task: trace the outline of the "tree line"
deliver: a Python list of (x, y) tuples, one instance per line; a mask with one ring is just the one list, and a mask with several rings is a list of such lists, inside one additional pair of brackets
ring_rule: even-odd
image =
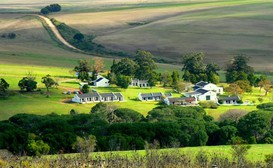
[(34, 155), (62, 153), (80, 152), (124, 150), (129, 150), (144, 149), (145, 144), (157, 142), (160, 148), (193, 146), (214, 145), (222, 145), (238, 143), (273, 143), (273, 114), (272, 112), (273, 104), (269, 103), (257, 106), (259, 110), (248, 113), (240, 111), (230, 111), (221, 116), (219, 121), (213, 121), (213, 118), (207, 115), (203, 108), (199, 107), (160, 106), (150, 111), (146, 117), (133, 110), (124, 108), (118, 109), (113, 104), (99, 103), (90, 110), (90, 114), (78, 114), (75, 110), (71, 110), (70, 115), (58, 115), (54, 113), (46, 115), (22, 114), (17, 114), (5, 121), (0, 121), (0, 149), (7, 149), (15, 154), (22, 155)]
[(57, 12), (61, 11), (61, 6), (58, 4), (51, 4), (45, 7), (40, 10), (40, 13), (45, 15), (50, 13), (53, 12)]
[[(33, 74), (29, 73), (26, 76), (21, 79), (18, 83), (18, 87), (19, 87), (21, 91), (31, 92), (37, 89), (37, 83), (36, 78)], [(49, 92), (49, 88), (51, 88), (53, 86), (58, 86), (58, 84), (49, 74), (45, 76), (43, 76), (41, 81), (45, 86), (47, 90), (47, 95)], [(8, 97), (9, 95), (9, 88), (10, 84), (3, 78), (0, 78), (0, 97)]]

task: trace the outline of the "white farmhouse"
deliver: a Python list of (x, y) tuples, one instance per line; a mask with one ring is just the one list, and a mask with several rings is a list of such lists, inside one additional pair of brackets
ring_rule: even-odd
[(221, 95), (222, 93), (223, 95), (223, 87), (219, 87), (216, 85), (215, 84), (202, 81), (201, 81), (197, 83), (196, 83), (194, 87), (193, 88), (194, 90), (201, 89), (212, 91), (216, 92), (216, 93)]
[(131, 78), (131, 82), (129, 86), (133, 86), (144, 87), (149, 87), (149, 85), (148, 80), (144, 80), (134, 79)]
[(109, 87), (109, 85), (110, 87), (109, 80), (104, 77), (100, 75), (98, 75), (96, 80), (95, 80), (91, 82), (92, 86), (101, 87)]
[(81, 103), (81, 104), (86, 103), (103, 102), (111, 102), (120, 101), (124, 101), (124, 98), (122, 94), (120, 93), (105, 93), (91, 92), (93, 93), (79, 94), (75, 94), (73, 98), (72, 97), (72, 102)]
[(139, 93), (138, 98), (139, 100), (144, 101), (153, 101), (162, 100), (163, 96), (164, 95), (160, 92), (156, 93)]
[(217, 93), (213, 91), (209, 90), (202, 89), (198, 89), (192, 92), (188, 92), (184, 93), (184, 96), (187, 97), (194, 97), (196, 101), (197, 104), (197, 101), (213, 101), (217, 103), (218, 101), (217, 97)]
[(238, 102), (240, 99), (240, 97), (236, 95), (232, 96), (226, 96), (222, 97), (224, 96), (218, 98), (220, 103), (221, 100), (221, 104), (226, 105), (235, 105), (240, 104)]

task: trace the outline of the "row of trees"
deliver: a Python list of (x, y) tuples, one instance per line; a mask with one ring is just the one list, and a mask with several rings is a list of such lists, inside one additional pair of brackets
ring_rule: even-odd
[[(239, 55), (232, 58), (227, 65), (226, 72), (226, 82), (231, 84), (226, 91), (232, 94), (236, 95), (241, 94), (244, 92), (252, 92), (252, 86), (258, 87), (265, 90), (265, 94), (266, 96), (271, 89), (271, 81), (264, 75), (257, 77), (254, 73), (254, 68), (248, 65), (249, 60), (250, 59), (243, 55)], [(203, 61), (204, 57), (204, 53), (191, 53), (183, 57), (183, 63), (184, 65), (182, 69), (184, 73), (182, 77), (186, 81), (190, 82), (195, 83), (199, 81), (204, 81), (211, 82), (216, 84), (219, 83), (220, 78), (218, 73), (216, 72), (220, 70), (219, 65), (213, 64), (209, 64), (205, 65)]]
[(41, 9), (40, 12), (45, 15), (50, 13), (53, 12), (57, 12), (61, 11), (61, 6), (58, 4), (51, 4)]
[[(18, 83), (19, 88), (20, 86), (21, 91), (31, 92), (37, 89), (37, 84), (36, 77), (34, 76), (30, 73), (29, 72), (27, 76), (22, 78)], [(45, 86), (47, 90), (47, 94), (49, 92), (49, 88), (53, 86), (57, 86), (59, 84), (49, 75), (43, 76), (41, 81)], [(9, 92), (8, 91), (9, 86), (10, 86), (6, 81), (5, 79), (1, 78), (0, 81), (0, 96), (3, 97), (7, 97)]]
[(51, 153), (81, 152), (119, 150), (144, 149), (145, 143), (152, 143), (156, 140), (161, 148), (169, 147), (215, 145), (222, 145), (236, 143), (273, 143), (273, 134), (272, 125), (273, 121), (272, 104), (265, 104), (258, 107), (260, 110), (248, 113), (236, 110), (232, 110), (221, 116), (219, 122), (213, 121), (212, 117), (208, 116), (204, 110), (200, 107), (160, 106), (150, 111), (146, 117), (131, 109), (119, 109), (111, 104), (99, 103), (91, 109), (90, 114), (78, 114), (75, 110), (71, 110), (70, 115), (58, 115), (53, 113), (45, 116), (26, 114), (18, 114), (5, 121), (0, 121), (0, 148), (5, 148), (16, 154), (20, 154), (37, 155)]

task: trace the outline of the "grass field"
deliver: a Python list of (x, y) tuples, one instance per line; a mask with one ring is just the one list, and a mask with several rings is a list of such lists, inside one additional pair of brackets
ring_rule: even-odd
[[(231, 146), (227, 145), (225, 146), (207, 146), (189, 147), (179, 148), (179, 152), (184, 153), (191, 157), (191, 158), (195, 158), (196, 154), (201, 151), (205, 152), (210, 155), (209, 156), (213, 155), (217, 155), (219, 157), (227, 157), (231, 159), (232, 157)], [(273, 153), (273, 145), (269, 144), (258, 144), (256, 145), (251, 145), (251, 147), (247, 154), (247, 159), (252, 162), (260, 161), (264, 161), (265, 157), (265, 155)], [(140, 155), (145, 155), (145, 150), (140, 150), (136, 151), (115, 151), (111, 152), (111, 156), (116, 154), (122, 156), (126, 155), (130, 157), (136, 153)], [(106, 157), (110, 155), (110, 152), (95, 152), (90, 155), (93, 157), (99, 156)], [(160, 149), (160, 151), (164, 152), (164, 151), (168, 152), (172, 152), (173, 151), (172, 150), (176, 150), (178, 149)], [(44, 156), (50, 158), (54, 158), (59, 155), (55, 155), (51, 156)], [(67, 154), (64, 156), (72, 156), (76, 154), (74, 154)], [(177, 152), (178, 151), (174, 151), (173, 152)]]

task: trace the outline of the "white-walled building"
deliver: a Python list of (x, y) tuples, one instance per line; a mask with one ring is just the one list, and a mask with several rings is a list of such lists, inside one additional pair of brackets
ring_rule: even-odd
[(219, 87), (216, 85), (215, 84), (202, 81), (201, 81), (197, 83), (196, 83), (194, 87), (193, 88), (194, 90), (201, 89), (212, 91), (216, 92), (216, 93), (221, 95), (222, 93), (223, 95), (223, 87)]
[(96, 80), (95, 80), (91, 82), (92, 86), (101, 87), (109, 87), (109, 85), (110, 87), (109, 80), (104, 77), (100, 75), (98, 75)]
[(184, 93), (184, 96), (187, 97), (194, 97), (196, 101), (196, 103), (199, 101), (213, 101), (217, 103), (218, 101), (217, 97), (217, 93), (213, 91), (202, 89), (198, 89), (192, 92), (188, 92)]
[(131, 78), (131, 82), (129, 86), (133, 86), (144, 87), (149, 87), (149, 85), (148, 80), (144, 80), (134, 79)]
[(72, 97), (72, 102), (81, 103), (81, 104), (86, 103), (103, 102), (109, 102), (120, 101), (124, 101), (124, 98), (122, 94), (120, 93), (105, 93), (91, 92), (93, 93), (79, 94), (75, 94), (73, 98)]

